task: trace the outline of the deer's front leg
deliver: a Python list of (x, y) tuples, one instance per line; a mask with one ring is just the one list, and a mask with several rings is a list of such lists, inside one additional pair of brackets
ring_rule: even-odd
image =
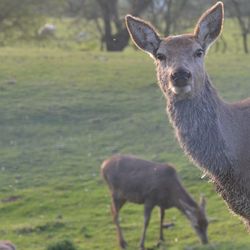
[(160, 234), (159, 243), (158, 243), (159, 245), (161, 241), (164, 241), (163, 228), (163, 224), (165, 213), (165, 209), (162, 207), (160, 207)]
[(140, 248), (141, 250), (145, 250), (144, 244), (146, 233), (147, 228), (149, 224), (151, 213), (154, 206), (151, 204), (149, 204), (145, 203), (144, 208), (144, 226), (142, 235), (140, 243)]

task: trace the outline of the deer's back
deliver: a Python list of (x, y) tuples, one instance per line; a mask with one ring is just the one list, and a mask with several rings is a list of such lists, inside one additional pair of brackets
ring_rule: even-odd
[(174, 168), (165, 164), (156, 163), (136, 158), (132, 156), (119, 156), (114, 156), (104, 162), (102, 166), (102, 174), (112, 193), (120, 196), (129, 201), (136, 203), (143, 203), (147, 200), (152, 200), (157, 205), (162, 205), (169, 208), (171, 202), (173, 203), (172, 199), (174, 190), (178, 189), (180, 184)]

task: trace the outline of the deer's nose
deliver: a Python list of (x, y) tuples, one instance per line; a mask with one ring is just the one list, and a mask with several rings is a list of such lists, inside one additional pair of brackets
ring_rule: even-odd
[(179, 87), (183, 87), (187, 85), (188, 83), (188, 81), (191, 77), (191, 72), (186, 69), (182, 68), (179, 68), (177, 69), (171, 73), (171, 79), (173, 83), (174, 86)]

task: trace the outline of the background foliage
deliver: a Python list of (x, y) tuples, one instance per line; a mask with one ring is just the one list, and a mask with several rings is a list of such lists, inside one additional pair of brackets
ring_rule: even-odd
[[(144, 18), (152, 22), (159, 30), (163, 35), (175, 34), (190, 31), (200, 14), (204, 10), (216, 2), (215, 0), (153, 0), (52, 0), (54, 1), (46, 0), (41, 1), (35, 0), (0, 0), (0, 45), (5, 45), (15, 44), (19, 46), (21, 41), (32, 43), (45, 47), (52, 44), (57, 47), (62, 47), (67, 48), (73, 45), (79, 49), (89, 50), (98, 49), (110, 51), (122, 51), (129, 45), (129, 38), (124, 21), (124, 17), (127, 13)], [(250, 30), (250, 2), (246, 0), (224, 0), (226, 17), (230, 19), (235, 25), (229, 40), (223, 35), (220, 40), (222, 51), (232, 50), (232, 46), (237, 46), (237, 50), (242, 50), (248, 54), (248, 37)], [(56, 31), (51, 37), (47, 36), (46, 39), (38, 35), (38, 30), (47, 23), (55, 25)], [(229, 41), (234, 40), (233, 44)]]

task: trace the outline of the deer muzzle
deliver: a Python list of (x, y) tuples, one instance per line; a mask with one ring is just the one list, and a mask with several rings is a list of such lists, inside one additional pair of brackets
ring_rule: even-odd
[(184, 68), (177, 68), (175, 71), (174, 69), (170, 76), (171, 82), (171, 89), (175, 94), (188, 93), (192, 90), (190, 83), (191, 77), (191, 72), (188, 70)]

